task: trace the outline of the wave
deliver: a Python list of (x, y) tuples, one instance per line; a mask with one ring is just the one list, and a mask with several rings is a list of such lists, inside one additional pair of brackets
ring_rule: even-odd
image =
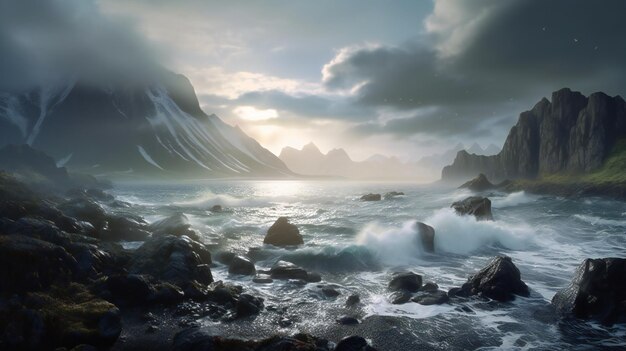
[(303, 248), (292, 251), (284, 249), (266, 249), (267, 253), (271, 253), (271, 260), (278, 259), (287, 261), (303, 267), (308, 270), (323, 272), (335, 272), (372, 271), (381, 269), (381, 266), (375, 255), (364, 246), (350, 245), (345, 247), (335, 247), (327, 246), (319, 248)]
[(269, 199), (261, 197), (238, 198), (230, 195), (208, 193), (191, 200), (171, 203), (172, 205), (180, 207), (199, 208), (208, 208), (217, 205), (228, 207), (261, 207), (268, 206), (272, 203)]
[(587, 223), (588, 223), (592, 225), (596, 225), (617, 226), (626, 226), (626, 221), (622, 220), (617, 220), (607, 219), (599, 217), (587, 215), (583, 215), (577, 214), (572, 216)]
[(510, 207), (535, 201), (537, 197), (526, 194), (523, 190), (519, 192), (513, 192), (502, 198), (496, 198), (492, 200), (493, 207)]
[[(495, 245), (514, 250), (522, 250), (528, 248), (534, 241), (534, 232), (529, 226), (493, 221), (478, 221), (472, 216), (459, 216), (452, 209), (447, 208), (438, 210), (430, 217), (423, 221), (435, 228), (435, 251), (457, 254), (469, 254), (484, 247)], [(403, 264), (414, 261), (424, 253), (415, 225), (415, 221), (408, 221), (399, 228), (383, 228), (376, 224), (371, 224), (366, 227), (357, 235), (356, 244), (364, 246), (376, 254), (383, 262), (393, 265)]]

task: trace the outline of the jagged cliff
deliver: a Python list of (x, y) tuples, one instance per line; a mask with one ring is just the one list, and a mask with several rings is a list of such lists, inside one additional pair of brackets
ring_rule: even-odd
[(500, 153), (492, 156), (482, 156), (471, 154), (463, 150), (458, 152), (453, 164), (442, 168), (442, 180), (466, 180), (482, 173), (494, 182), (506, 179), (535, 178), (539, 176), (561, 173), (566, 174), (582, 174), (596, 170), (601, 166), (617, 141), (626, 137), (626, 103), (621, 96), (611, 97), (601, 92), (594, 93), (587, 97), (580, 93), (566, 88), (553, 93), (551, 102), (544, 98), (529, 111), (521, 113), (518, 122), (511, 129)]

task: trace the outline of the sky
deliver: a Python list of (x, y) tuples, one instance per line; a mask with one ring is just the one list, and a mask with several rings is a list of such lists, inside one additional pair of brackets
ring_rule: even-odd
[[(518, 115), (563, 86), (588, 94), (600, 90), (612, 95), (626, 95), (626, 20), (626, 1), (538, 0), (318, 0), (314, 1), (272, 0), (256, 1), (149, 0), (0, 0), (0, 85), (0, 89), (12, 88), (78, 67), (94, 80), (112, 79), (110, 72), (128, 72), (149, 77), (153, 65), (162, 65), (191, 79), (203, 109), (242, 129), (276, 154), (286, 145), (298, 148), (312, 140), (324, 151), (342, 146), (357, 161), (374, 154), (395, 155), (409, 161), (453, 147), (459, 142), (501, 145)], [(104, 69), (91, 69), (97, 61)]]

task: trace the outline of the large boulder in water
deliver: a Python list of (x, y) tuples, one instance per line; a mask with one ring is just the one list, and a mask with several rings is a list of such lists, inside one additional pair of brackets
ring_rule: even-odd
[(421, 246), (425, 252), (429, 252), (431, 253), (435, 251), (434, 245), (435, 233), (434, 228), (421, 222), (418, 222), (415, 224), (419, 240)]
[(178, 284), (185, 284), (195, 280), (200, 283), (205, 284), (211, 283), (213, 280), (209, 266), (212, 262), (210, 253), (204, 244), (195, 241), (185, 236), (178, 237), (171, 235), (166, 235), (152, 238), (144, 243), (141, 247), (136, 250), (130, 269), (131, 273), (140, 274), (149, 274), (156, 278)]
[(279, 217), (276, 221), (269, 229), (264, 239), (264, 244), (270, 244), (276, 246), (290, 246), (304, 244), (303, 239), (297, 227), (289, 222), (289, 220), (285, 217)]
[(369, 193), (362, 196), (361, 196), (360, 200), (365, 201), (380, 201), (382, 198), (381, 194), (380, 194)]
[(422, 276), (413, 272), (398, 272), (393, 275), (392, 279), (389, 283), (388, 287), (390, 290), (399, 291), (397, 290), (412, 292), (417, 292), (422, 285)]
[(236, 255), (229, 261), (229, 268), (228, 272), (231, 274), (244, 275), (255, 275), (256, 273), (255, 265), (247, 258), (237, 255)]
[(475, 178), (465, 183), (458, 188), (466, 188), (472, 191), (479, 192), (481, 192), (487, 190), (492, 189), (496, 186), (489, 181), (485, 175), (481, 173)]
[(474, 295), (481, 295), (502, 302), (514, 300), (516, 295), (529, 297), (529, 290), (527, 286), (521, 279), (521, 275), (519, 270), (513, 263), (510, 257), (504, 256), (498, 256), (491, 260), (486, 267), (482, 269), (476, 274), (469, 278), (467, 282), (460, 288), (454, 288), (450, 290), (449, 295), (467, 297)]
[(454, 202), (451, 206), (456, 212), (457, 214), (464, 215), (471, 215), (475, 216), (477, 220), (493, 220), (493, 217), (491, 209), (491, 202), (488, 198), (475, 196), (471, 196), (461, 201)]
[(148, 230), (152, 232), (154, 236), (155, 235), (170, 235), (181, 236), (185, 235), (197, 241), (198, 241), (198, 236), (196, 232), (192, 229), (187, 216), (183, 213), (177, 213), (170, 216), (152, 223), (148, 226)]
[(586, 319), (593, 319), (605, 324), (626, 323), (626, 259), (620, 258), (604, 258), (602, 259), (587, 259), (579, 266), (571, 283), (568, 287), (558, 292), (552, 299), (552, 303), (560, 315)]

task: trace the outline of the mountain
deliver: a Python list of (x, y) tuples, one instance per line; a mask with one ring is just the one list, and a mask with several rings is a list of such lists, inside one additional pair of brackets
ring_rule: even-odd
[(553, 175), (568, 175), (587, 174), (601, 168), (618, 142), (626, 137), (626, 102), (619, 96), (611, 97), (601, 92), (594, 93), (588, 97), (566, 88), (553, 93), (551, 102), (545, 98), (540, 101), (529, 111), (521, 113), (518, 122), (510, 131), (502, 149), (497, 155), (489, 156), (472, 155), (465, 151), (459, 151), (453, 163), (442, 169), (442, 180), (467, 180), (483, 172), (491, 181), (522, 178), (531, 179)]
[(389, 157), (381, 155), (374, 155), (361, 162), (353, 161), (344, 149), (332, 149), (325, 155), (312, 142), (304, 146), (301, 150), (290, 147), (284, 147), (278, 157), (294, 172), (302, 175), (317, 176), (332, 176), (349, 178), (354, 179), (417, 179), (422, 175), (418, 172), (418, 168), (413, 165), (404, 163), (394, 157)]
[(52, 156), (60, 166), (92, 174), (206, 177), (251, 177), (292, 175), (284, 163), (237, 127), (230, 126), (214, 115), (207, 115), (200, 108), (193, 86), (184, 76), (163, 70), (149, 82), (123, 84), (119, 83), (98, 85), (84, 82), (78, 79), (70, 80), (19, 92), (0, 92), (0, 146), (8, 144), (27, 144)]

